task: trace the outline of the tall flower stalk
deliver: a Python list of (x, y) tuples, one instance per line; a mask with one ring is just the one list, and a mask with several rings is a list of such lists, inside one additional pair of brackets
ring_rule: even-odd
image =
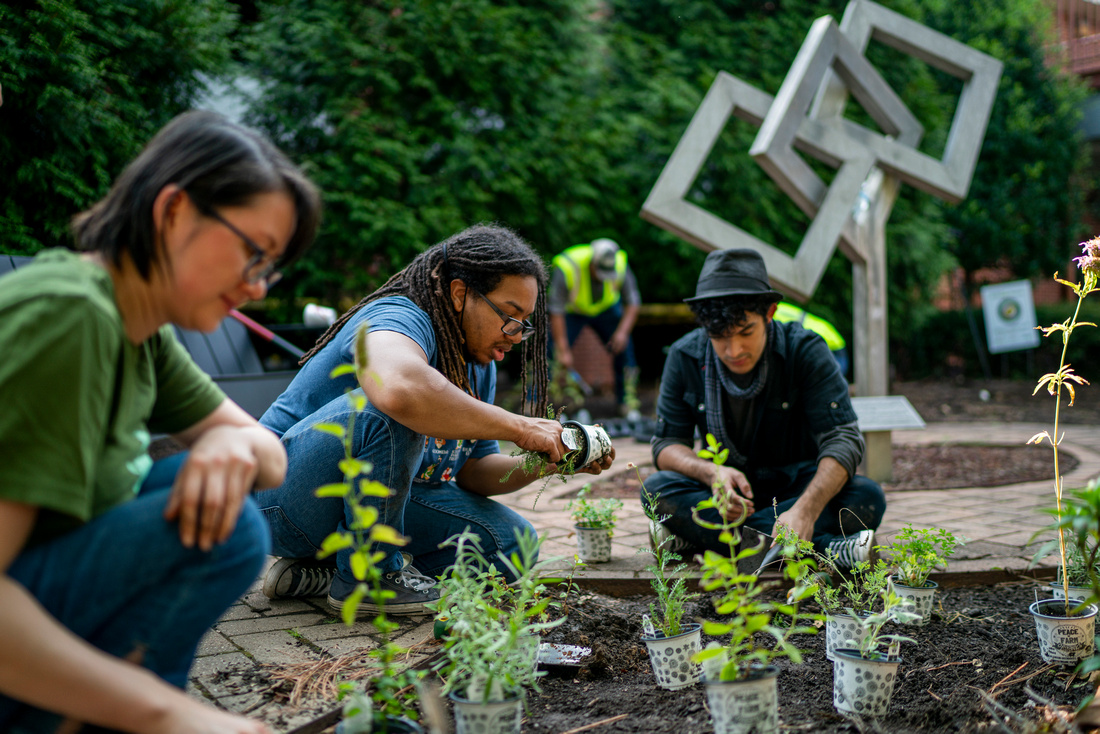
[[(1075, 384), (1088, 385), (1089, 381), (1073, 372), (1071, 365), (1066, 363), (1068, 344), (1073, 331), (1080, 326), (1097, 326), (1090, 322), (1078, 321), (1082, 303), (1086, 297), (1095, 291), (1100, 273), (1100, 238), (1094, 238), (1082, 244), (1083, 255), (1074, 259), (1081, 273), (1081, 282), (1077, 284), (1058, 278), (1057, 272), (1053, 279), (1074, 290), (1078, 300), (1072, 316), (1063, 322), (1046, 327), (1039, 327), (1045, 338), (1058, 331), (1062, 334), (1063, 346), (1058, 371), (1042, 375), (1032, 395), (1045, 387), (1050, 395), (1055, 396), (1056, 402), (1053, 438), (1046, 430), (1034, 435), (1027, 443), (1041, 444), (1044, 439), (1051, 444), (1054, 456), (1056, 502), (1057, 517), (1061, 522), (1063, 510), (1063, 481), (1060, 471), (1058, 447), (1063, 437), (1059, 434), (1061, 399), (1063, 388), (1070, 394), (1067, 406), (1072, 406), (1075, 398)], [(1058, 536), (1062, 581), (1067, 602), (1067, 614), (1069, 607), (1069, 578), (1064, 527), (1059, 523)]]

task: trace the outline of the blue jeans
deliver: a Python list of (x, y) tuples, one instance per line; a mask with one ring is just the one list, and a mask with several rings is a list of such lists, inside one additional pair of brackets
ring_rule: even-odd
[[(372, 463), (369, 477), (394, 491), (389, 498), (364, 498), (363, 503), (379, 509), (379, 521), (412, 538), (405, 548), (380, 543), (375, 547), (388, 555), (380, 565), (383, 572), (397, 571), (402, 565), (401, 550), (412, 553), (422, 574), (439, 575), (455, 562), (452, 550), (438, 550), (438, 544), (469, 526), (481, 535), (483, 551), (487, 559), (494, 559), (499, 551), (508, 554), (515, 550), (514, 528), (531, 527), (520, 515), (490, 499), (462, 490), (451, 481), (440, 486), (411, 485), (423, 455), (424, 438), (368, 404), (363, 412), (356, 415), (352, 438), (352, 454), (359, 459)], [(345, 395), (338, 397), (287, 431), (282, 440), (289, 458), (287, 477), (281, 487), (257, 493), (255, 497), (271, 528), (274, 555), (292, 558), (314, 558), (326, 536), (335, 531), (346, 532), (353, 518), (350, 504), (342, 498), (319, 498), (314, 495), (317, 486), (344, 481), (338, 464), (344, 457), (343, 445), (337, 437), (313, 429), (318, 422), (331, 422), (346, 426), (352, 410)], [(350, 565), (351, 548), (334, 555), (341, 589), (356, 583)]]
[[(591, 326), (605, 346), (610, 339), (622, 318), (623, 310), (621, 301), (596, 316), (586, 316), (566, 312), (567, 341), (572, 346), (585, 326)], [(624, 405), (625, 387), (625, 368), (637, 366), (633, 349), (633, 340), (629, 338), (625, 349), (617, 355), (613, 355), (613, 366), (615, 378), (615, 392), (617, 404)]]
[[(230, 606), (247, 590), (258, 574), (269, 548), (268, 530), (253, 501), (246, 501), (230, 539), (208, 552), (181, 546), (178, 523), (165, 521), (163, 516), (172, 482), (186, 455), (179, 454), (155, 463), (138, 496), (59, 538), (24, 550), (12, 563), (7, 575), (25, 587), (59, 623), (104, 652), (121, 658), (139, 650), (142, 665), (176, 687), (184, 688), (199, 640)], [(55, 729), (61, 718), (0, 695), (0, 732), (40, 732)]]
[[(692, 507), (713, 495), (710, 486), (674, 471), (659, 471), (645, 479), (645, 487), (654, 497), (658, 516), (669, 516), (663, 523), (669, 530), (699, 549), (728, 553), (728, 546), (718, 540), (719, 532), (698, 526), (692, 518)], [(886, 508), (885, 496), (880, 486), (867, 477), (855, 474), (828, 504), (815, 523), (812, 540), (815, 550), (823, 552), (830, 542), (866, 529), (878, 529)], [(746, 520), (745, 525), (771, 536), (776, 516), (792, 507), (809, 484), (817, 470), (816, 462), (803, 462), (778, 469), (761, 470), (747, 476), (753, 489), (756, 511)], [(700, 516), (711, 522), (720, 522), (716, 509), (707, 509)], [(773, 498), (777, 506), (772, 507)]]

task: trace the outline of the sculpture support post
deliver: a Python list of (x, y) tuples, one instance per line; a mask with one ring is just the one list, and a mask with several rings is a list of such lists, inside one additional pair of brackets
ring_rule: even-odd
[[(885, 223), (898, 191), (898, 180), (885, 176), (876, 168), (866, 181), (853, 214), (856, 236), (860, 249), (869, 255), (864, 263), (853, 263), (852, 291), (853, 295), (854, 375), (856, 393), (861, 396), (884, 396), (888, 394), (889, 376), (886, 253)], [(892, 439), (890, 430), (865, 431), (866, 450), (861, 473), (876, 481), (892, 480)]]

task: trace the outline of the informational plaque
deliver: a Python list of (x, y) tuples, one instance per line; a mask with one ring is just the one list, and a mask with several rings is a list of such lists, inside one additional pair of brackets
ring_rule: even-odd
[(925, 428), (925, 422), (905, 396), (875, 396), (873, 397), (853, 397), (852, 403), (858, 419), (859, 429), (863, 432), (920, 429)]
[(999, 284), (982, 286), (980, 290), (988, 348), (994, 354), (1034, 348), (1040, 344), (1040, 333), (1036, 328), (1037, 324), (1030, 280), (1020, 280)]

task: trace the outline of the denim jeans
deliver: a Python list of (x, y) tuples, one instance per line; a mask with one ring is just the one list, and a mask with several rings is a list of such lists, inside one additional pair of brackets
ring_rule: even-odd
[[(659, 471), (645, 479), (645, 487), (654, 497), (658, 516), (669, 516), (663, 523), (669, 530), (698, 548), (723, 553), (728, 552), (729, 548), (718, 540), (719, 532), (703, 528), (694, 522), (691, 511), (694, 506), (713, 495), (708, 485), (673, 471)], [(855, 474), (827, 505), (815, 523), (812, 540), (815, 550), (822, 553), (832, 541), (868, 529), (877, 529), (882, 520), (886, 505), (885, 496), (879, 484), (866, 477)], [(771, 536), (776, 516), (791, 508), (811, 481), (817, 469), (816, 462), (803, 462), (786, 467), (758, 471), (748, 477), (753, 489), (756, 511), (746, 520), (745, 525)], [(700, 516), (712, 523), (721, 520), (715, 509), (707, 509)]]
[[(141, 665), (177, 687), (184, 688), (197, 645), (205, 633), (256, 579), (269, 548), (268, 530), (253, 501), (246, 501), (230, 539), (207, 552), (180, 544), (178, 523), (162, 518), (172, 483), (186, 455), (179, 454), (155, 463), (138, 496), (58, 538), (22, 551), (9, 568), (8, 576), (25, 587), (51, 615), (72, 632), (107, 653), (121, 658), (140, 650)], [(0, 732), (39, 732), (55, 730), (61, 718), (0, 695)]]
[[(621, 301), (596, 316), (587, 316), (570, 313), (566, 314), (567, 341), (571, 346), (575, 343), (581, 331), (586, 325), (592, 327), (604, 344), (608, 342), (621, 320), (623, 311)], [(623, 405), (625, 393), (625, 368), (636, 366), (632, 338), (628, 338), (626, 349), (613, 356), (613, 367), (615, 378), (615, 390), (617, 405)]]
[[(423, 452), (424, 438), (369, 404), (362, 413), (356, 414), (352, 438), (352, 453), (356, 458), (372, 463), (369, 478), (380, 482), (394, 491), (390, 498), (364, 498), (363, 503), (379, 509), (379, 520), (412, 539), (406, 548), (380, 543), (375, 548), (388, 554), (380, 565), (383, 572), (397, 571), (402, 565), (401, 549), (416, 557), (417, 570), (434, 577), (454, 563), (454, 552), (438, 549), (439, 543), (468, 526), (481, 535), (483, 552), (490, 560), (500, 551), (511, 552), (515, 547), (513, 528), (531, 526), (517, 514), (493, 500), (462, 490), (451, 481), (440, 486), (411, 485)], [(314, 558), (326, 536), (335, 531), (346, 532), (352, 519), (351, 506), (342, 498), (319, 498), (314, 495), (317, 486), (344, 481), (338, 464), (344, 457), (343, 445), (337, 437), (313, 429), (316, 423), (329, 422), (347, 426), (352, 409), (345, 395), (338, 397), (287, 431), (282, 440), (288, 454), (289, 465), (286, 479), (281, 487), (256, 493), (255, 498), (271, 527), (274, 555), (292, 558)], [(336, 553), (335, 561), (341, 589), (356, 583), (350, 567), (351, 548)]]

